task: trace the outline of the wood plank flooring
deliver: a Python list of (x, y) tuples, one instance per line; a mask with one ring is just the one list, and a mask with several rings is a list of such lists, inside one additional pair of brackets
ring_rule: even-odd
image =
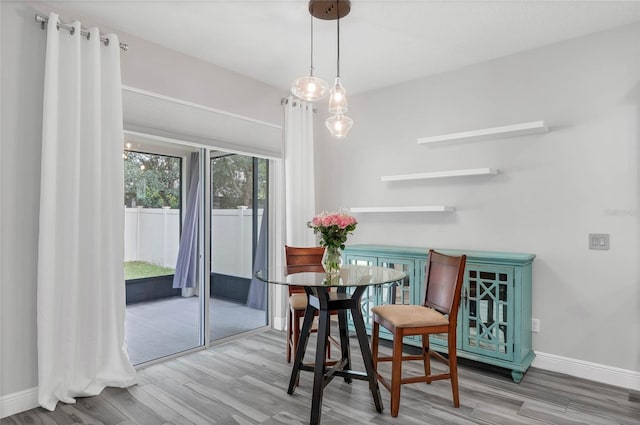
[[(97, 397), (79, 398), (76, 404), (59, 404), (54, 413), (38, 408), (0, 420), (1, 425), (190, 425), (233, 424), (246, 425), (307, 424), (309, 420), (312, 374), (303, 372), (296, 392), (290, 396), (286, 392), (291, 366), (284, 361), (285, 336), (283, 332), (271, 330), (139, 370), (139, 384), (126, 389), (107, 388)], [(358, 380), (349, 385), (338, 377), (325, 388), (321, 424), (330, 425), (394, 424), (399, 425), (428, 424), (587, 424), (591, 425), (640, 424), (640, 396), (627, 390), (531, 368), (520, 384), (513, 383), (508, 372), (483, 368), (479, 365), (466, 362), (459, 366), (461, 407), (456, 409), (452, 406), (450, 385), (448, 381), (403, 386), (399, 416), (393, 419), (389, 413), (389, 393), (381, 386), (385, 411), (381, 414), (376, 413), (366, 382)], [(352, 338), (353, 364), (362, 367), (356, 340)], [(405, 366), (406, 375), (415, 374), (419, 369), (418, 363)], [(316, 341), (312, 337), (307, 355), (309, 360), (313, 354), (312, 344)], [(389, 349), (381, 346), (383, 352)]]

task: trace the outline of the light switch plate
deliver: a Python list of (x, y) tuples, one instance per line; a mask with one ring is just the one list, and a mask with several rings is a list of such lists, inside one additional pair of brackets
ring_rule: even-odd
[(589, 234), (589, 249), (596, 250), (608, 250), (610, 245), (609, 244), (609, 234)]

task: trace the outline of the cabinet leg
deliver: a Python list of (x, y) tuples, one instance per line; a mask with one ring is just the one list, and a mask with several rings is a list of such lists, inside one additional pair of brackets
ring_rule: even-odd
[(519, 371), (512, 370), (511, 374), (512, 378), (515, 383), (520, 383), (523, 377), (524, 373)]

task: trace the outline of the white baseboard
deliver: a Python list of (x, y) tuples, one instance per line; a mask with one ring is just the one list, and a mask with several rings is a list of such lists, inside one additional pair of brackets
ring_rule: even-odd
[(640, 391), (640, 372), (574, 359), (536, 351), (536, 356), (531, 366), (541, 369), (561, 373), (577, 377), (633, 390)]
[(272, 323), (272, 327), (277, 330), (285, 330), (286, 324), (286, 317), (284, 316), (282, 317), (273, 317)]
[(0, 418), (4, 418), (20, 412), (26, 411), (39, 406), (38, 401), (38, 388), (34, 387), (26, 390), (0, 397)]
[[(564, 357), (546, 353), (536, 352), (536, 356), (531, 366), (541, 369), (560, 373), (633, 390), (640, 391), (640, 372), (613, 367)], [(0, 418), (4, 418), (33, 408), (38, 407), (38, 387), (0, 397)], [(274, 317), (273, 322), (273, 328), (283, 330), (286, 323), (285, 318)]]

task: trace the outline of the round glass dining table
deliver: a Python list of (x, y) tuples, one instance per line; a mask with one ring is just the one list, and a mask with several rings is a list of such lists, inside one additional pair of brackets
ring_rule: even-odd
[[(325, 386), (336, 376), (343, 377), (347, 383), (354, 379), (367, 380), (377, 412), (382, 412), (383, 407), (361, 308), (361, 297), (368, 286), (400, 283), (407, 276), (404, 272), (389, 268), (363, 265), (343, 265), (337, 274), (328, 274), (319, 266), (291, 266), (286, 268), (284, 278), (272, 278), (266, 270), (258, 270), (255, 275), (259, 280), (273, 284), (298, 286), (304, 288), (308, 301), (288, 388), (288, 394), (293, 394), (299, 379), (300, 371), (312, 371), (314, 375), (310, 424), (315, 425), (320, 423), (323, 392)], [(341, 354), (341, 358), (332, 364), (324, 360), (329, 337), (330, 315), (332, 311), (337, 311)], [(347, 312), (351, 312), (351, 317), (362, 355), (365, 372), (352, 370), (348, 329), (347, 324)], [(313, 365), (304, 364), (303, 360), (315, 315), (318, 317), (315, 361)]]

